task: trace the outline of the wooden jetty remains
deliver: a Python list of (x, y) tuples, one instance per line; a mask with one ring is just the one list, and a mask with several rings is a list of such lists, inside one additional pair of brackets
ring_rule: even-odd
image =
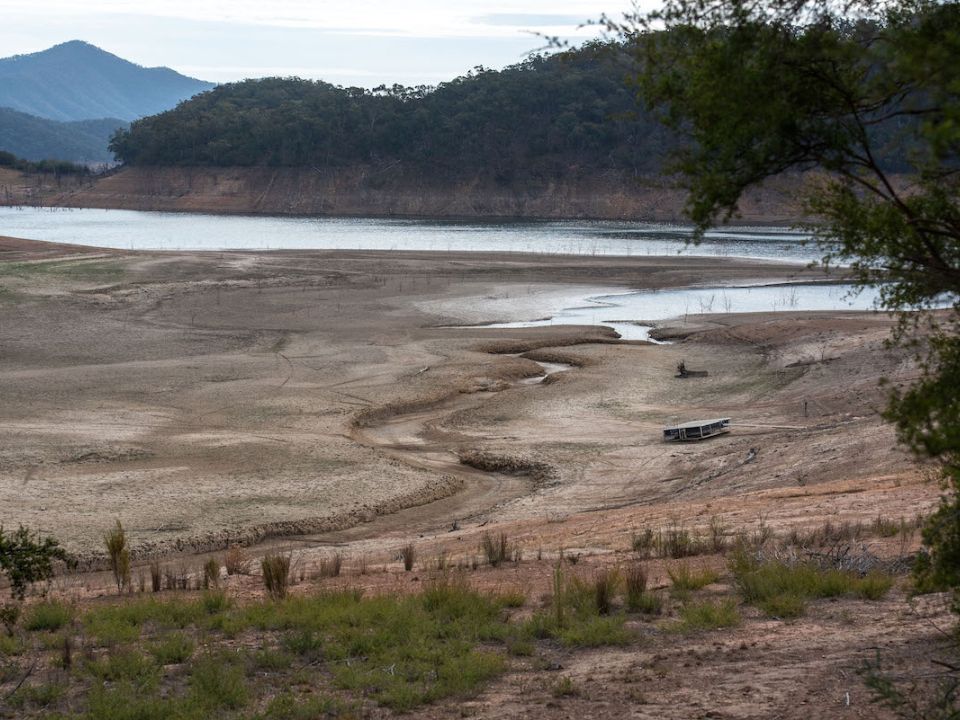
[(663, 431), (664, 441), (673, 442), (696, 441), (730, 432), (730, 418), (717, 418), (715, 419), (694, 421), (666, 427)]

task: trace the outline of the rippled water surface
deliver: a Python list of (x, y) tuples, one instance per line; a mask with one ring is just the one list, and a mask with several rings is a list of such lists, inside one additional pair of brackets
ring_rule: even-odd
[(594, 221), (468, 223), (419, 220), (220, 215), (85, 209), (0, 208), (0, 235), (108, 248), (142, 250), (184, 250), (345, 249), (492, 252), (521, 252), (555, 254), (629, 256), (658, 255), (731, 256), (806, 263), (823, 255), (812, 243), (804, 245), (807, 235), (782, 228), (760, 227), (727, 228), (711, 232), (700, 245), (689, 245), (690, 228), (660, 224)]

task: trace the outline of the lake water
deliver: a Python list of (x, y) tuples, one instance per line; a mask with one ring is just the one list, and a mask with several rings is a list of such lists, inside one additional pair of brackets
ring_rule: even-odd
[[(449, 222), (428, 220), (222, 215), (115, 210), (1, 207), (0, 212), (0, 235), (107, 248), (138, 250), (232, 250), (317, 249), (394, 250), (446, 252), (515, 252), (553, 254), (618, 256), (671, 255), (741, 257), (808, 264), (822, 254), (804, 233), (774, 227), (738, 227), (711, 231), (700, 245), (690, 245), (691, 229), (662, 224), (594, 221), (530, 222)], [(824, 285), (783, 285), (728, 288), (697, 288), (655, 292), (645, 291), (571, 296), (559, 309), (544, 310), (527, 321), (498, 324), (490, 327), (529, 327), (547, 325), (608, 325), (627, 339), (646, 339), (652, 323), (687, 314), (764, 311), (872, 309), (878, 293), (872, 289), (851, 297), (850, 286)]]
[(108, 248), (135, 250), (207, 250), (332, 249), (546, 253), (553, 254), (620, 256), (668, 255), (747, 257), (808, 264), (823, 255), (814, 244), (804, 244), (809, 236), (783, 228), (741, 227), (711, 231), (700, 245), (690, 245), (691, 230), (680, 226), (644, 223), (587, 221), (536, 222), (450, 222), (419, 220), (261, 216), (237, 216), (116, 210), (1, 207), (0, 212), (0, 235)]
[(857, 294), (851, 285), (799, 284), (777, 284), (733, 287), (694, 288), (657, 291), (638, 291), (600, 295), (571, 295), (564, 308), (547, 318), (525, 321), (489, 324), (483, 327), (504, 328), (537, 327), (559, 325), (601, 325), (612, 327), (626, 340), (647, 340), (649, 331), (657, 321), (699, 314), (799, 311), (872, 310), (880, 293), (877, 288), (868, 288)]

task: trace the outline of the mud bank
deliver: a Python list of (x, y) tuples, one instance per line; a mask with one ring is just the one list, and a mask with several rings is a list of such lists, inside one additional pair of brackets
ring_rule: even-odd
[[(561, 179), (512, 185), (478, 180), (449, 183), (372, 168), (319, 169), (315, 168), (160, 168), (128, 167), (98, 178), (57, 178), (0, 170), (0, 204), (225, 213), (478, 219), (584, 219), (682, 222), (685, 194), (663, 179), (630, 176), (615, 172), (586, 175), (573, 173)], [(741, 206), (742, 223), (790, 223), (803, 214), (798, 198), (800, 178), (779, 178), (745, 199)]]

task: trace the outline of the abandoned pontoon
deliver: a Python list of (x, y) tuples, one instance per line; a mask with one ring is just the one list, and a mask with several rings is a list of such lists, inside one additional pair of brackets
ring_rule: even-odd
[(664, 441), (695, 441), (730, 432), (730, 418), (719, 418), (715, 419), (695, 421), (667, 427), (663, 430)]

